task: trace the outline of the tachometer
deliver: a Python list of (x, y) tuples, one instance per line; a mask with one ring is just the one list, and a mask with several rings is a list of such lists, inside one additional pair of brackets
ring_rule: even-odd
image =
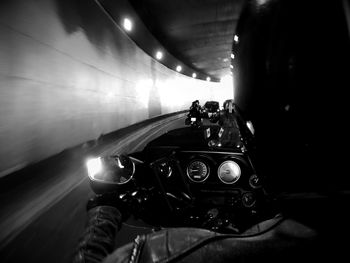
[(210, 172), (210, 170), (209, 166), (202, 161), (198, 160), (192, 160), (187, 167), (187, 175), (191, 181), (192, 180), (194, 182), (201, 182), (205, 181), (208, 177)]
[(238, 181), (241, 175), (241, 170), (239, 165), (235, 162), (231, 160), (227, 160), (229, 161), (225, 161), (219, 166), (218, 171), (218, 176), (221, 181), (226, 184), (232, 184)]

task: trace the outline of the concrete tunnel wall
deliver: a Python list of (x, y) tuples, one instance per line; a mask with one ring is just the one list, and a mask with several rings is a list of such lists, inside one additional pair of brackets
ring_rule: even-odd
[[(4, 176), (29, 164), (43, 159), (68, 148), (137, 122), (156, 116), (188, 108), (193, 100), (199, 99), (202, 104), (207, 100), (217, 99), (219, 84), (192, 79), (167, 68), (142, 51), (136, 44), (101, 11), (94, 1), (86, 1), (83, 5), (89, 5), (88, 19), (84, 18), (74, 6), (75, 1), (43, 0), (9, 0), (0, 2), (0, 176)], [(70, 10), (68, 15), (62, 10)], [(62, 8), (62, 4), (71, 5)]]

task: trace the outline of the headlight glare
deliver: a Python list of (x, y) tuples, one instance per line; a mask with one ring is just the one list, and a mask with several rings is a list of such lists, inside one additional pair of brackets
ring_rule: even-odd
[(95, 158), (87, 160), (86, 164), (88, 172), (88, 176), (93, 180), (94, 180), (96, 175), (102, 172), (103, 168), (102, 166), (102, 162), (100, 157), (96, 158)]
[(118, 156), (117, 154), (113, 156), (108, 156), (95, 158), (87, 160), (86, 165), (89, 178), (93, 181), (108, 184), (114, 184), (121, 185), (126, 183), (131, 180), (135, 172), (135, 165), (131, 159), (127, 156), (122, 155)]

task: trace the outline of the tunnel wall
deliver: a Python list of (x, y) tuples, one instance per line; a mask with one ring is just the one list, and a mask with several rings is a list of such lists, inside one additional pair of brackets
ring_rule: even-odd
[(36, 162), (68, 148), (137, 122), (156, 116), (188, 108), (193, 100), (199, 99), (202, 104), (207, 100), (215, 98), (215, 89), (219, 88), (219, 84), (192, 79), (167, 68), (145, 53), (117, 26), (101, 11), (94, 1), (15, 0), (0, 2), (0, 177), (31, 163)]

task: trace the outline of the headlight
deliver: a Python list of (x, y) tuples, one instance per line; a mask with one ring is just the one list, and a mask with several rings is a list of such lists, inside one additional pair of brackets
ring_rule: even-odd
[(119, 185), (124, 184), (131, 180), (134, 174), (135, 170), (135, 166), (129, 157), (121, 155), (122, 156), (111, 156), (102, 158), (100, 157), (87, 160), (86, 164), (88, 175), (90, 180), (110, 184), (117, 184)]
[(86, 164), (88, 172), (88, 176), (93, 180), (96, 175), (102, 172), (102, 162), (100, 157), (96, 158), (94, 158), (87, 161)]

